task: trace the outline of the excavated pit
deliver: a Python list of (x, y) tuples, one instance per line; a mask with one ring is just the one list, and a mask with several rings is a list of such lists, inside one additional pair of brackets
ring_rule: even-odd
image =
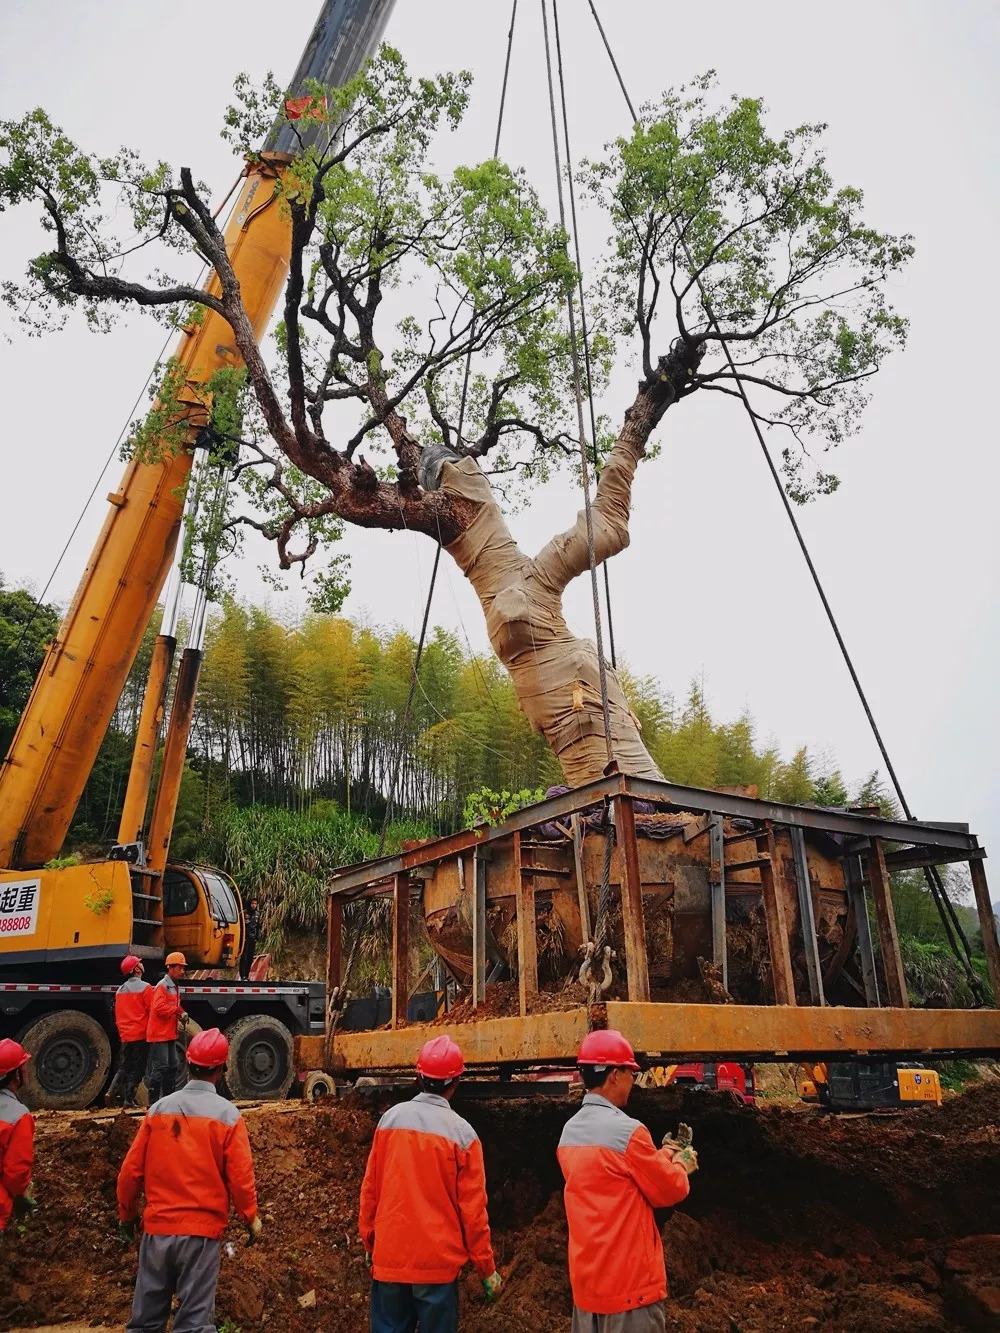
[[(630, 1108), (658, 1136), (682, 1119), (693, 1125), (702, 1165), (685, 1206), (662, 1216), (671, 1288), (668, 1328), (713, 1333), (767, 1333), (775, 1329), (822, 1329), (877, 1333), (1000, 1328), (1000, 1087), (985, 1083), (939, 1109), (914, 1110), (892, 1116), (825, 1117), (807, 1108), (744, 1108), (723, 1094), (683, 1094), (676, 1090), (636, 1092)], [(246, 1111), (267, 1230), (259, 1248), (244, 1249), (240, 1227), (231, 1230), (234, 1254), (223, 1259), (217, 1317), (245, 1333), (266, 1328), (294, 1333), (358, 1333), (367, 1327), (367, 1274), (355, 1226), (359, 1186), (377, 1114), (399, 1092), (317, 1106), (272, 1105)], [(135, 1265), (115, 1239), (114, 1183), (117, 1166), (137, 1126), (134, 1119), (43, 1112), (38, 1125), (35, 1181), (41, 1208), (23, 1235), (8, 1234), (0, 1246), (0, 1329), (25, 1329), (56, 1324), (122, 1326), (129, 1309)], [(566, 1230), (554, 1150), (562, 1125), (575, 1107), (565, 1100), (465, 1102), (461, 1108), (483, 1139), (496, 1251), (507, 1286), (497, 1306), (487, 1309), (473, 1278), (462, 1283), (462, 1329), (474, 1332), (561, 1333), (569, 1327), (570, 1295), (565, 1262)]]

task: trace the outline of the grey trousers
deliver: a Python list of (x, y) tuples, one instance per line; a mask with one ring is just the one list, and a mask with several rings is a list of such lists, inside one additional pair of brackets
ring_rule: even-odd
[(138, 1271), (131, 1316), (125, 1333), (165, 1333), (174, 1293), (180, 1302), (172, 1324), (174, 1333), (217, 1333), (214, 1313), (221, 1254), (220, 1241), (203, 1237), (143, 1234), (140, 1247)]
[(584, 1311), (574, 1306), (572, 1320), (571, 1333), (665, 1333), (665, 1302), (661, 1301), (650, 1305), (618, 1313), (600, 1315)]
[(178, 1060), (175, 1041), (170, 1041), (148, 1042), (148, 1069), (146, 1075), (146, 1083), (150, 1104), (175, 1091), (178, 1074)]

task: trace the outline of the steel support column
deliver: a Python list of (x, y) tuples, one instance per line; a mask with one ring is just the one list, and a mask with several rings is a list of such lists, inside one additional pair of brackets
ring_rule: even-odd
[(791, 839), (800, 914), (800, 919), (811, 1005), (821, 1005), (825, 1003), (810, 879), (804, 836), (801, 828), (794, 827), (789, 830)]
[(709, 880), (710, 885), (713, 950), (713, 963), (720, 968), (723, 987), (728, 988), (728, 970), (726, 926), (724, 839), (723, 819), (717, 816), (712, 818), (709, 829), (710, 839), (710, 857)]
[(874, 838), (867, 856), (868, 877), (875, 907), (880, 946), (888, 1002), (891, 1007), (909, 1008), (909, 1003), (899, 946), (890, 886), (881, 839)]
[(393, 929), (391, 1026), (395, 1028), (404, 1026), (406, 1022), (409, 994), (409, 903), (410, 885), (409, 876), (400, 874), (394, 877), (393, 892)]
[(583, 833), (579, 816), (575, 814), (570, 817), (573, 846), (574, 864), (580, 915), (582, 940), (583, 944), (587, 944), (591, 938), (591, 926), (583, 857)]
[(984, 866), (981, 860), (972, 860), (969, 864), (990, 980), (993, 989), (995, 1006), (1000, 1008), (1000, 944), (998, 940), (996, 919), (990, 899)]
[(325, 1040), (329, 1050), (329, 1043), (332, 1039), (333, 1013), (331, 1002), (341, 983), (343, 948), (343, 922), (344, 900), (331, 894), (328, 898), (327, 927), (327, 937), (325, 1025)]
[(781, 1005), (796, 1005), (796, 1000), (790, 950), (789, 930), (785, 908), (784, 877), (777, 855), (773, 827), (767, 822), (763, 832), (757, 835), (758, 854), (765, 863), (760, 866), (763, 905), (767, 931), (775, 999), (775, 1003)]
[(858, 946), (866, 1001), (869, 1007), (875, 1008), (879, 1007), (878, 983), (867, 903), (863, 882), (863, 870), (860, 856), (852, 855), (844, 859), (845, 882), (849, 905), (853, 908), (855, 915)]
[(648, 963), (641, 881), (633, 804), (631, 797), (623, 796), (615, 799), (615, 822), (622, 868), (621, 896), (629, 1001), (649, 1001)]
[(536, 925), (534, 891), (534, 876), (522, 868), (521, 845), (521, 835), (516, 831), (513, 835), (513, 859), (516, 902), (519, 1002), (519, 1011), (522, 1017), (527, 1016), (529, 999), (537, 994), (538, 983)]
[(473, 855), (473, 903), (474, 907), (473, 954), (473, 982), (474, 1002), (476, 1006), (484, 1002), (487, 973), (487, 942), (488, 926), (486, 912), (486, 878), (488, 853), (483, 848), (475, 848)]

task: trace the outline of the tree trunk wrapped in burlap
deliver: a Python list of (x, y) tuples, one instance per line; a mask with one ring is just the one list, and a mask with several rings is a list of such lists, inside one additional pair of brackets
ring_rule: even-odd
[[(573, 635), (563, 617), (562, 593), (569, 582), (589, 568), (586, 518), (582, 511), (573, 527), (555, 537), (533, 559), (519, 549), (496, 502), (489, 481), (472, 457), (443, 463), (439, 488), (482, 506), (468, 528), (445, 548), (472, 584), (482, 604), (492, 647), (511, 675), (519, 703), (534, 730), (542, 734), (557, 755), (569, 786), (578, 786), (601, 776), (608, 762), (596, 643)], [(592, 509), (596, 561), (601, 563), (629, 545), (630, 488), (637, 463), (636, 450), (619, 440), (601, 473)], [(623, 773), (655, 779), (663, 777), (642, 743), (639, 725), (628, 704), (615, 671), (607, 669), (613, 755)]]

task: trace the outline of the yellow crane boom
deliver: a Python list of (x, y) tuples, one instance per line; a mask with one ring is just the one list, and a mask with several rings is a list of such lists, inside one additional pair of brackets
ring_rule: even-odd
[[(190, 450), (168, 451), (160, 461), (132, 460), (118, 489), (108, 496), (109, 510), (76, 595), (48, 651), (0, 772), (0, 868), (39, 867), (57, 854), (63, 842), (173, 558), (180, 528), (184, 491), (192, 463)], [(271, 154), (248, 168), (242, 193), (226, 231), (226, 242), (255, 334), (262, 336), (287, 274), (290, 227), (289, 212), (278, 203), (282, 155)], [(219, 368), (241, 364), (228, 323), (211, 309), (203, 322), (182, 335), (174, 354), (183, 367), (189, 398), (192, 435), (206, 421), (202, 387)], [(146, 747), (143, 765), (129, 791), (128, 826), (141, 824), (152, 765), (152, 747)], [(171, 653), (164, 645), (158, 650), (156, 668), (165, 686)]]

